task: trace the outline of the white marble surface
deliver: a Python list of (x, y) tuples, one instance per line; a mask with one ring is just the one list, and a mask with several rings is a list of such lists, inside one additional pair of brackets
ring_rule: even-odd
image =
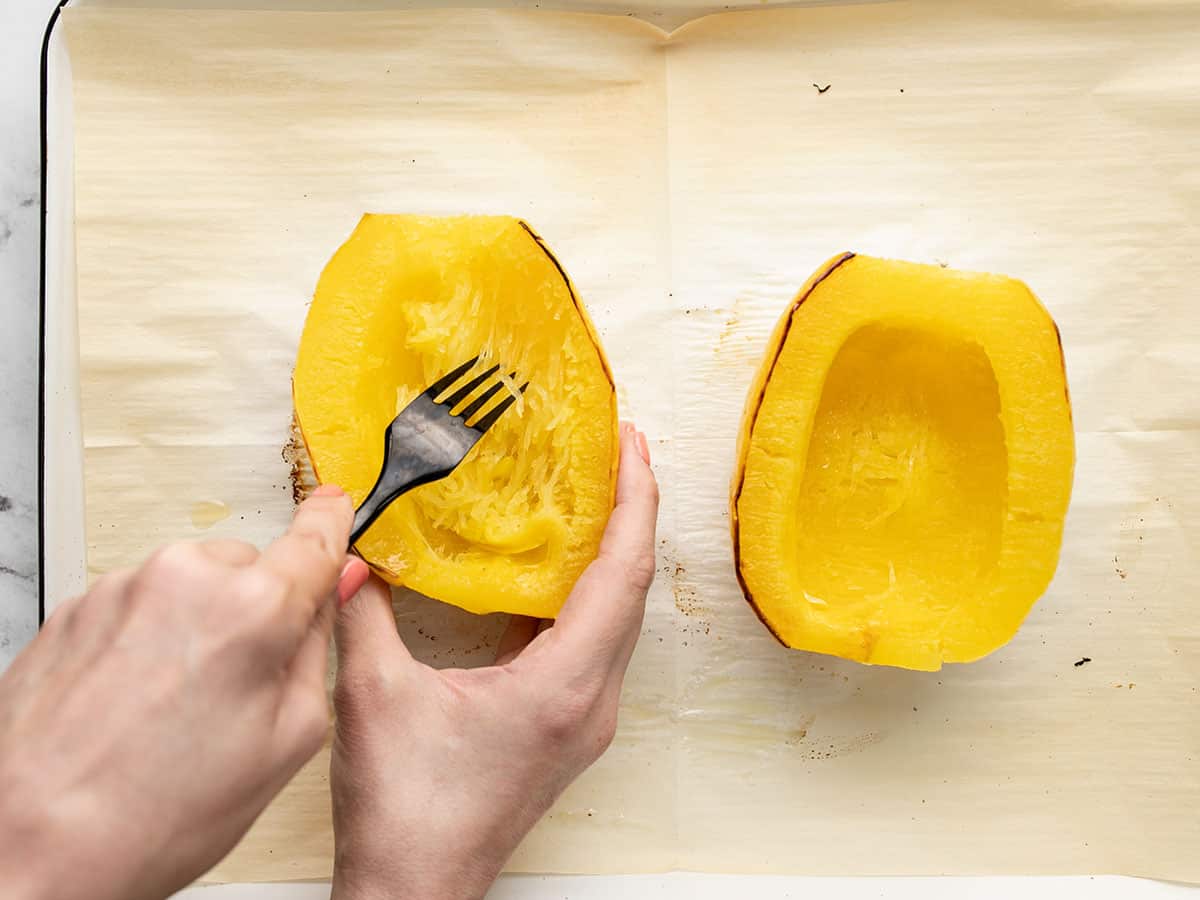
[(40, 174), (39, 125), (39, 71), (41, 38), (55, 0), (0, 0), (0, 670), (5, 667), (37, 630), (37, 425)]

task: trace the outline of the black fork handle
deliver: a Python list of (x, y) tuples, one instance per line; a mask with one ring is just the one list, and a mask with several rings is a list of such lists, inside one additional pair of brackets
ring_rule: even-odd
[(376, 483), (356, 511), (349, 542), (351, 548), (393, 501), (412, 489), (449, 476), (482, 434), (471, 429), (445, 427), (447, 412), (426, 396), (421, 394), (386, 429), (383, 461)]
[[(418, 456), (404, 453), (393, 460), (389, 450), (385, 450), (384, 462), (375, 485), (357, 509), (349, 538), (349, 546), (353, 547), (370, 526), (375, 522), (391, 503), (410, 490), (448, 475), (450, 471), (440, 471), (432, 467)], [(394, 442), (388, 438), (387, 447), (392, 448)]]
[(353, 547), (362, 536), (392, 502), (416, 486), (421, 482), (414, 481), (395, 490), (388, 490), (382, 487), (382, 476), (375, 486), (355, 512), (354, 520), (349, 538), (349, 547)]

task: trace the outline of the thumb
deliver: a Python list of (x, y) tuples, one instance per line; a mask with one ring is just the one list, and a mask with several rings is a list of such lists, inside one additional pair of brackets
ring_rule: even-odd
[(623, 424), (621, 432), (621, 453), (615, 506), (609, 519), (598, 557), (583, 573), (549, 632), (545, 647), (563, 666), (596, 668), (608, 672), (623, 671), (641, 629), (646, 596), (655, 571), (655, 534), (659, 497), (656, 480), (650, 467), (643, 439), (633, 427)]
[[(329, 711), (326, 690), (326, 677), (329, 641), (334, 615), (334, 602), (331, 597), (319, 610), (292, 663), (276, 721), (276, 730), (279, 737), (280, 757), (285, 767), (281, 773), (286, 780), (319, 750), (328, 729)], [(282, 782), (274, 790), (282, 789)]]
[(398, 633), (391, 603), (391, 588), (380, 578), (373, 573), (356, 595), (345, 603), (338, 613), (334, 630), (338, 661), (338, 673), (353, 672), (356, 668), (375, 667), (383, 660), (413, 663), (412, 658)]

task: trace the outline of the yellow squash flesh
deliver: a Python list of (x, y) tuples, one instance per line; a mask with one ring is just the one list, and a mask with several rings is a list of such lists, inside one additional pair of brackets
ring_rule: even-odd
[(784, 645), (870, 663), (925, 670), (981, 658), (1009, 641), (1055, 572), (1072, 482), (1075, 444), (1059, 333), (1048, 313), (1025, 285), (1014, 279), (846, 254), (824, 265), (800, 292), (778, 324), (749, 397), (740, 435), (731, 506), (736, 564), (745, 597)]
[(564, 271), (528, 225), (510, 217), (437, 218), (367, 214), (322, 272), (304, 328), (293, 379), (294, 409), (306, 449), (319, 481), (340, 484), (358, 504), (372, 487), (382, 462), (384, 429), (401, 408), (439, 377), (479, 353), (531, 383), (523, 399), (501, 418), (449, 478), (415, 490), (393, 503), (356, 545), (365, 560), (386, 579), (479, 614), (499, 611), (554, 618), (579, 574), (595, 556), (613, 501), (618, 451), (615, 389), (599, 340)]

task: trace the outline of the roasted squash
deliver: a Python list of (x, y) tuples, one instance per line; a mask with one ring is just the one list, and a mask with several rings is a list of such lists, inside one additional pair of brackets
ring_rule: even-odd
[(380, 472), (385, 426), (420, 390), (477, 353), (530, 381), (527, 393), (487, 434), (451, 476), (400, 497), (356, 544), (364, 559), (387, 580), (477, 613), (499, 611), (554, 618), (579, 574), (595, 556), (613, 501), (618, 452), (615, 385), (596, 333), (563, 269), (528, 224), (508, 217), (437, 218), (367, 214), (324, 269), (306, 319), (293, 378), (293, 398), (299, 430), (318, 481), (340, 484), (358, 504)]
[(784, 645), (869, 663), (924, 670), (983, 657), (1009, 641), (1054, 574), (1072, 482), (1075, 444), (1062, 350), (1056, 325), (1026, 285), (1009, 278), (846, 254), (822, 266), (793, 300), (775, 330), (748, 399), (740, 435), (731, 506), (736, 568), (746, 599)]

